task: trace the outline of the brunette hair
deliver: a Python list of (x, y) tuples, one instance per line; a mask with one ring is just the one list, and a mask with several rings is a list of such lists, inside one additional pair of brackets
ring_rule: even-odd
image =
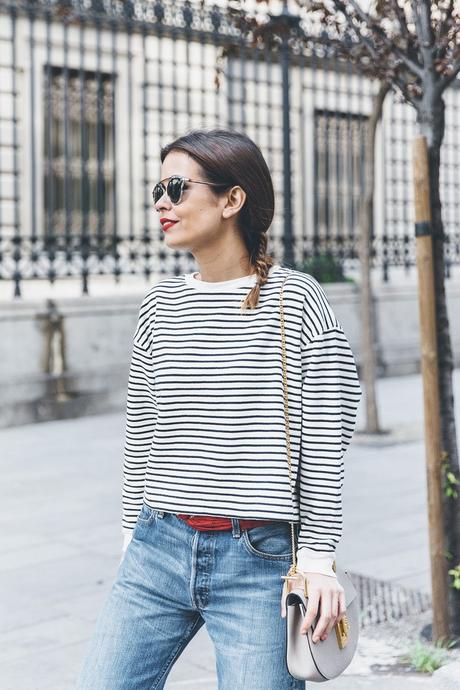
[[(205, 181), (222, 184), (222, 191), (239, 184), (246, 193), (246, 199), (237, 216), (237, 226), (241, 233), (248, 251), (251, 264), (257, 275), (257, 282), (242, 302), (242, 309), (252, 309), (258, 306), (261, 285), (266, 283), (270, 267), (275, 263), (275, 259), (267, 253), (267, 233), (274, 216), (274, 191), (270, 171), (260, 149), (253, 140), (243, 133), (232, 129), (194, 129), (161, 148), (161, 163), (172, 149), (186, 152), (201, 166)], [(217, 195), (222, 192), (220, 187), (210, 187), (211, 192)]]

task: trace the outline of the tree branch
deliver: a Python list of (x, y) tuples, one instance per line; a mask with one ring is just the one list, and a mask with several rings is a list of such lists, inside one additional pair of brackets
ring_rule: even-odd
[(418, 36), (420, 45), (422, 43), (423, 37), (423, 31), (418, 12), (419, 0), (411, 0), (412, 15), (416, 28), (416, 32)]
[(420, 9), (420, 19), (423, 33), (422, 37), (424, 42), (426, 42), (426, 47), (432, 49), (433, 49), (434, 45), (434, 36), (432, 24), (431, 19), (431, 0), (424, 0), (421, 2), (419, 1), (418, 5)]
[(405, 64), (408, 69), (422, 79), (423, 74), (423, 70), (421, 66), (417, 63), (411, 59), (403, 52), (391, 41), (388, 41), (392, 44), (391, 48), (395, 55)]
[(406, 99), (416, 110), (418, 106), (417, 99), (411, 96), (407, 89), (408, 85), (406, 82), (402, 81), (395, 74), (392, 78), (392, 82), (398, 86), (405, 99)]
[(422, 54), (424, 66), (425, 70), (433, 71), (434, 67), (433, 44), (433, 35), (431, 23), (431, 2), (428, 0), (411, 0), (411, 4), (418, 35), (420, 50)]
[(438, 28), (436, 34), (438, 39), (442, 37), (447, 29), (448, 23), (449, 18), (452, 13), (454, 2), (454, 0), (450, 0), (449, 4), (445, 10), (445, 14), (443, 20), (439, 22)]
[[(358, 40), (355, 45), (361, 45), (366, 47), (371, 58), (375, 60), (379, 60), (379, 55), (376, 47), (372, 40), (365, 36), (361, 33), (359, 24), (357, 25), (354, 20), (356, 17), (346, 12), (346, 4), (341, 0), (335, 0), (335, 6), (344, 16), (348, 29)], [(344, 52), (351, 57), (350, 52), (345, 48), (343, 43), (338, 43), (343, 52)]]
[(399, 5), (397, 0), (393, 0), (393, 4), (397, 18), (401, 28), (403, 34), (410, 40), (411, 36), (408, 28), (407, 23), (405, 12)]
[(398, 59), (402, 61), (408, 69), (420, 78), (423, 78), (423, 70), (421, 66), (407, 56), (404, 52), (400, 50), (392, 39), (388, 37), (383, 29), (375, 23), (370, 23), (371, 18), (359, 5), (355, 0), (349, 0), (350, 3), (359, 17), (365, 24), (367, 29), (372, 33), (377, 34)]
[(385, 99), (388, 93), (391, 89), (391, 85), (389, 81), (385, 81), (380, 84), (379, 92), (374, 96), (374, 105), (373, 109), (372, 114), (369, 120), (369, 125), (372, 129), (376, 127), (379, 120), (380, 120)]
[(458, 75), (460, 71), (460, 59), (453, 63), (451, 69), (452, 71), (446, 76), (442, 76), (439, 78), (435, 88), (435, 92), (436, 96), (440, 96), (450, 83), (454, 81)]
[(380, 57), (373, 42), (367, 37), (362, 35), (358, 28), (353, 24), (349, 24), (349, 29), (354, 32), (359, 41), (356, 45), (362, 44), (367, 48), (370, 55), (373, 59), (377, 60)]

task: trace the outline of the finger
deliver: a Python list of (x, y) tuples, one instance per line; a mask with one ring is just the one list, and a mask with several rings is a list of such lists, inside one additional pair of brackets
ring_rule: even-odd
[(345, 593), (340, 591), (339, 596), (339, 613), (337, 621), (338, 622), (341, 620), (346, 613), (346, 606)]
[(320, 617), (313, 632), (313, 640), (316, 641), (323, 635), (329, 622), (331, 614), (331, 606), (330, 593), (321, 593), (320, 612)]
[(301, 634), (306, 634), (307, 630), (311, 627), (317, 615), (318, 610), (319, 600), (320, 594), (318, 590), (312, 590), (309, 594), (308, 600), (307, 607), (304, 619), (301, 626)]
[(323, 640), (327, 638), (337, 621), (338, 616), (339, 604), (339, 592), (334, 590), (331, 594), (331, 619), (328, 624), (325, 632), (321, 638)]

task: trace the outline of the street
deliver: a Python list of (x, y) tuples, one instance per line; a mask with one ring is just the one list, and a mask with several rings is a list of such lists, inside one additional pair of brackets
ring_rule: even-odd
[[(3, 690), (72, 690), (97, 613), (116, 573), (121, 553), (121, 494), (124, 428), (124, 412), (6, 429), (0, 432), (2, 452), (1, 519), (3, 556), (0, 567), (1, 607), (0, 649)], [(344, 532), (336, 558), (346, 570), (429, 593), (430, 583), (426, 506), (426, 489), (421, 376), (417, 375), (382, 379), (377, 383), (382, 426), (392, 433), (372, 439), (359, 432), (363, 425), (364, 396), (361, 403), (355, 435), (345, 457), (344, 510)], [(169, 675), (166, 690), (216, 688), (213, 650), (204, 626), (186, 649)], [(368, 674), (373, 657), (378, 661), (384, 660), (389, 640), (371, 642), (363, 633), (358, 653), (344, 675), (327, 685), (334, 690), (351, 690), (369, 688), (401, 688), (401, 676)], [(432, 687), (429, 678), (408, 674), (404, 679), (404, 688)], [(457, 415), (459, 420), (460, 370), (455, 371)]]

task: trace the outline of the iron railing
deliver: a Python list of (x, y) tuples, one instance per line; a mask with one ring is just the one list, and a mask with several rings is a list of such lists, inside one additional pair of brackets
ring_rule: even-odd
[[(267, 21), (285, 21), (289, 31), (278, 45), (254, 49), (235, 27), (226, 4), (117, 0), (0, 0), (0, 279), (13, 282), (15, 296), (21, 295), (21, 281), (33, 279), (55, 280), (68, 275), (81, 279), (84, 294), (92, 274), (113, 274), (118, 281), (123, 274), (175, 274), (195, 268), (191, 255), (165, 249), (156, 213), (152, 209), (151, 189), (160, 172), (159, 152), (162, 145), (193, 127), (227, 126), (245, 131), (260, 145), (270, 167), (276, 191), (276, 213), (270, 233), (270, 249), (284, 264), (299, 265), (309, 258), (328, 254), (344, 268), (357, 265), (357, 210), (361, 192), (364, 153), (362, 131), (377, 86), (357, 75), (352, 66), (336, 56), (324, 29), (310, 25), (308, 13), (296, 16), (285, 1), (280, 16), (266, 17)], [(381, 270), (386, 281), (392, 266), (410, 267), (415, 263), (411, 200), (410, 144), (414, 131), (414, 112), (390, 95), (387, 99), (376, 151), (377, 179), (371, 265)], [(455, 116), (460, 90), (452, 87), (446, 94), (446, 141), (441, 174), (446, 237), (446, 265), (459, 263), (460, 124)]]

